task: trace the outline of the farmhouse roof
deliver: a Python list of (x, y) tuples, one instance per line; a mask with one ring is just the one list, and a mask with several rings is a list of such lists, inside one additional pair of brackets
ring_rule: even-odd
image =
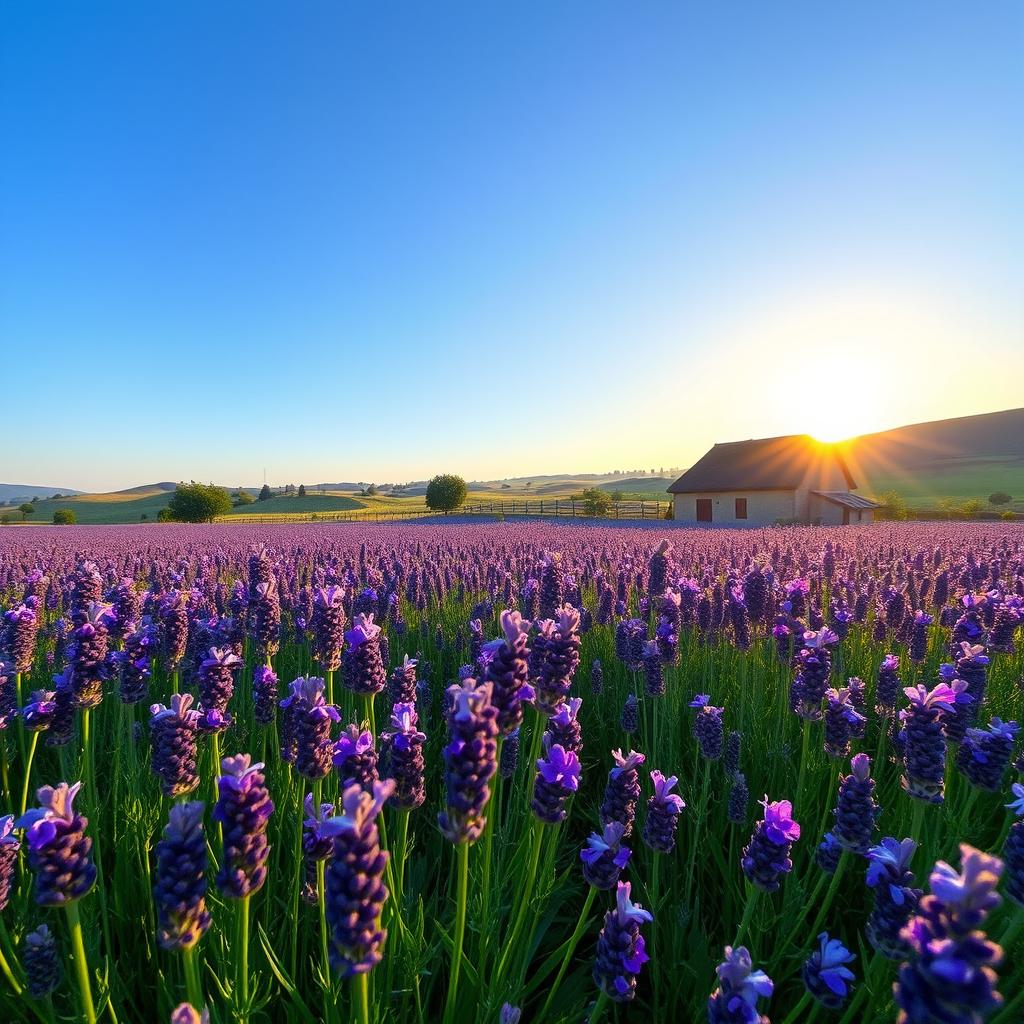
[(830, 463), (837, 463), (850, 489), (857, 487), (844, 460), (834, 446), (821, 444), (808, 435), (788, 435), (780, 437), (717, 444), (667, 489), (671, 493), (788, 489), (795, 489), (820, 476)]
[(812, 493), (830, 502), (849, 509), (856, 510), (874, 509), (882, 507), (879, 503), (855, 494), (843, 491), (822, 491), (816, 490)]

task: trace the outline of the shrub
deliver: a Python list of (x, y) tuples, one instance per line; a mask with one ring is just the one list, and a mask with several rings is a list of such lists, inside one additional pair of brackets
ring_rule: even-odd
[(443, 474), (436, 476), (430, 480), (427, 487), (425, 500), (428, 508), (432, 510), (447, 513), (456, 509), (465, 502), (467, 495), (467, 489), (465, 481), (457, 475)]
[(10, 514), (4, 513), (0, 518), (0, 525), (6, 526), (11, 524), (11, 518)]
[(306, 497), (306, 490), (304, 484), (300, 484), (298, 490), (298, 497)]
[(894, 489), (883, 493), (878, 497), (882, 507), (878, 510), (881, 518), (899, 521), (904, 521), (910, 518), (910, 513), (905, 500)]
[(212, 522), (215, 516), (226, 514), (232, 507), (228, 492), (223, 488), (212, 485), (206, 485), (194, 482), (187, 484), (178, 484), (175, 492), (171, 499), (167, 509), (172, 520), (191, 523)]
[(623, 490), (616, 490), (611, 492), (610, 499), (614, 502), (621, 502), (626, 499)]
[(1011, 510), (1004, 510), (1000, 515), (1000, 519), (1004, 521), (1015, 521), (1017, 517), (1015, 512)]
[(29, 516), (35, 512), (35, 506), (31, 503), (24, 503), (19, 506), (19, 510), (22, 515), (22, 519), (26, 520)]
[(269, 500), (272, 496), (269, 486), (265, 483), (262, 487), (260, 491), (258, 496), (258, 500), (261, 501)]
[(581, 497), (583, 502), (584, 514), (589, 517), (606, 517), (611, 510), (612, 504), (612, 497), (606, 492), (596, 488), (590, 488), (583, 491)]
[(255, 499), (247, 491), (239, 490), (236, 495), (236, 499), (234, 503), (235, 507), (246, 506), (254, 503)]
[(1011, 495), (1005, 492), (1000, 491), (989, 494), (988, 501), (994, 505), (1003, 505), (1008, 504), (1013, 500)]
[(158, 522), (166, 523), (167, 522), (174, 522), (174, 516), (169, 507), (166, 507), (159, 510), (157, 517)]
[(365, 494), (368, 496), (376, 496), (379, 492), (377, 486), (374, 484), (370, 484), (365, 490)]
[(53, 514), (52, 520), (54, 525), (74, 525), (76, 522), (76, 515), (73, 509), (56, 509)]

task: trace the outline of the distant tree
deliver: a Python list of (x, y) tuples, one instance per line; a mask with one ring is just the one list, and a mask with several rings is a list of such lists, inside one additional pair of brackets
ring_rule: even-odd
[(53, 524), (58, 525), (74, 525), (76, 522), (76, 515), (73, 509), (56, 509), (53, 514)]
[(169, 507), (165, 507), (160, 509), (157, 515), (158, 521), (164, 523), (174, 521), (174, 517)]
[(225, 488), (192, 482), (188, 484), (179, 483), (170, 501), (168, 507), (171, 517), (174, 521), (194, 523), (212, 522), (215, 516), (228, 513), (232, 506), (229, 494)]
[(983, 507), (983, 503), (980, 499), (972, 498), (962, 503), (958, 510), (960, 515), (965, 518), (969, 518), (975, 516), (980, 513)]
[(909, 510), (905, 500), (899, 493), (894, 490), (883, 492), (879, 497), (882, 508), (883, 517), (890, 520), (903, 521), (909, 519)]
[(57, 492), (52, 495), (50, 500), (59, 500), (63, 498), (62, 493)]
[(304, 484), (300, 484), (298, 490), (298, 497), (306, 497), (306, 489)]
[(35, 512), (35, 508), (33, 504), (29, 502), (20, 504), (19, 511), (21, 512), (23, 521), (27, 519), (27, 517)]
[(612, 505), (612, 496), (605, 491), (595, 488), (590, 488), (583, 491), (581, 496), (584, 508), (584, 514), (589, 517), (604, 517), (610, 512)]
[(140, 521), (147, 521), (148, 519), (148, 514), (144, 512), (140, 514)]
[(425, 498), (427, 507), (433, 510), (447, 513), (456, 509), (466, 501), (467, 489), (465, 481), (457, 475), (441, 474), (431, 479), (428, 484)]
[(37, 503), (39, 499), (39, 495), (36, 495), (31, 498), (31, 502), (33, 505)]
[(507, 483), (503, 483), (502, 485), (501, 483), (501, 489), (510, 489), (511, 485)]
[(995, 492), (989, 495), (988, 500), (992, 505), (1003, 505), (1008, 504), (1013, 500), (1011, 495), (1005, 492)]
[(11, 517), (9, 513), (4, 513), (0, 518), (0, 525), (6, 526), (11, 524)]
[(268, 500), (272, 497), (271, 492), (269, 486), (265, 483), (262, 487), (259, 493), (258, 498), (259, 501), (263, 501)]
[(620, 502), (624, 500), (625, 496), (623, 491), (618, 489), (611, 492), (610, 496), (611, 502)]
[(365, 494), (368, 496), (376, 496), (379, 492), (378, 487), (374, 484), (371, 483), (365, 490)]
[(236, 494), (236, 498), (234, 504), (236, 507), (249, 505), (254, 503), (255, 499), (247, 491), (241, 490)]

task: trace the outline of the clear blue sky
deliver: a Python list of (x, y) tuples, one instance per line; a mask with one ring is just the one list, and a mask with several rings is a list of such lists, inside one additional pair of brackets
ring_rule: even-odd
[(826, 3), (31, 3), (0, 11), (0, 373), (5, 442), (0, 447), (0, 480), (98, 490), (187, 477), (249, 483), (346, 479), (408, 480), (444, 470), (479, 477), (687, 464), (714, 441), (805, 430), (828, 436), (1022, 404), (1024, 372), (1024, 5), (1018, 3)]

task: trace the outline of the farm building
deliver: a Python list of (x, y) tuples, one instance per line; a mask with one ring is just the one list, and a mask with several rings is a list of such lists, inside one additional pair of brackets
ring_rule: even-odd
[(717, 444), (667, 489), (673, 496), (674, 520), (685, 523), (737, 526), (760, 526), (791, 522), (821, 525), (845, 525), (871, 522), (877, 503), (853, 493), (857, 486), (843, 457), (835, 446), (823, 444), (804, 434)]

